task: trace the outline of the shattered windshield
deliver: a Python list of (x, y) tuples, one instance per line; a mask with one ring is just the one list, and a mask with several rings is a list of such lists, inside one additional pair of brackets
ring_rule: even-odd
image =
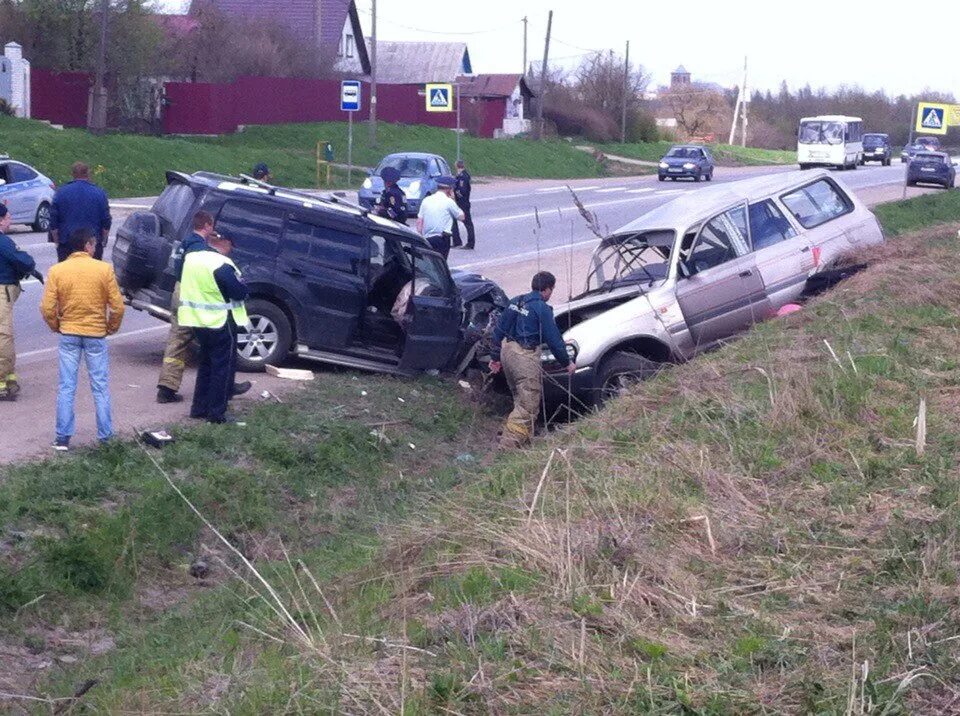
[(844, 137), (844, 126), (842, 122), (817, 121), (800, 123), (799, 142), (803, 144), (829, 144), (833, 145), (843, 143)]
[(630, 285), (646, 288), (667, 277), (670, 254), (674, 241), (674, 233), (671, 229), (639, 233), (623, 237), (616, 242), (599, 248), (594, 255), (587, 279), (586, 294), (604, 292)]
[(385, 158), (376, 169), (375, 173), (379, 176), (383, 169), (387, 167), (392, 167), (398, 170), (401, 176), (406, 178), (423, 177), (428, 174), (427, 160), (419, 157), (411, 157), (403, 155), (393, 155)]

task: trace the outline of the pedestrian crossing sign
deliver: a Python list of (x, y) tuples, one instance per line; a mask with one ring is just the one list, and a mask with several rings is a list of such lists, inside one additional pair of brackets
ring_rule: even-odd
[(928, 134), (938, 134), (943, 135), (947, 134), (949, 123), (948, 115), (954, 114), (953, 110), (954, 105), (921, 102), (918, 107), (917, 114), (916, 131)]
[(454, 110), (453, 103), (453, 88), (451, 84), (447, 83), (428, 83), (426, 86), (425, 96), (426, 100), (426, 111), (431, 112), (449, 112)]

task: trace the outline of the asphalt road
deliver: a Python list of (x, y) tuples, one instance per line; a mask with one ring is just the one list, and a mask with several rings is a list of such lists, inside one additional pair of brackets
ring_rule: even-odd
[[(569, 184), (587, 208), (596, 213), (601, 227), (612, 230), (684, 192), (696, 191), (705, 185), (689, 181), (659, 182), (655, 176), (568, 181), (504, 181), (488, 184), (474, 184), (473, 213), (478, 238), (476, 251), (452, 251), (450, 258), (451, 267), (481, 271), (513, 292), (515, 280), (506, 280), (512, 269), (535, 262), (546, 267), (561, 261), (563, 251), (587, 252), (596, 239), (586, 228), (566, 188)], [(0, 405), (0, 462), (34, 452), (50, 443), (56, 380), (57, 336), (50, 332), (38, 313), (42, 286), (29, 280), (15, 309), (16, 349), (24, 390), (18, 403)], [(155, 382), (168, 326), (144, 313), (128, 308), (121, 331), (110, 339), (114, 390), (115, 416), (131, 409), (142, 420), (180, 418), (183, 406), (157, 406), (153, 402)], [(849, 187), (859, 193), (904, 184), (904, 169), (900, 164), (889, 167), (870, 166), (838, 174)], [(56, 252), (43, 235), (14, 229), (11, 234), (19, 246), (32, 254), (44, 275), (56, 261)], [(714, 183), (787, 171), (789, 167), (718, 168)], [(131, 199), (112, 202), (115, 226), (120, 225), (127, 213), (149, 206), (151, 199)], [(83, 397), (78, 404), (78, 431), (92, 434), (89, 416), (82, 416)], [(13, 429), (7, 414), (14, 414), (31, 426), (29, 430)], [(266, 376), (257, 376), (258, 389), (275, 384)], [(188, 397), (194, 381), (190, 375), (184, 383)], [(80, 397), (89, 392), (81, 382)]]

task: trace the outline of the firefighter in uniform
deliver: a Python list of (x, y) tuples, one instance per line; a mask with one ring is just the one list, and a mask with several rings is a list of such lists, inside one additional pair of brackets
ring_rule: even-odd
[(394, 167), (387, 166), (381, 172), (381, 177), (384, 182), (385, 188), (378, 200), (375, 210), (376, 215), (391, 219), (400, 223), (407, 223), (407, 212), (406, 197), (403, 191), (397, 184), (401, 176), (399, 171)]
[(20, 281), (29, 276), (34, 276), (42, 281), (40, 274), (36, 271), (34, 259), (28, 254), (20, 250), (5, 233), (10, 225), (12, 217), (6, 205), (0, 203), (0, 401), (14, 401), (20, 389), (15, 370), (16, 353), (14, 344), (13, 311), (14, 305), (21, 293)]
[(492, 373), (503, 371), (514, 400), (514, 406), (506, 421), (500, 440), (501, 448), (520, 447), (530, 442), (542, 398), (541, 361), (541, 344), (546, 343), (557, 362), (572, 375), (577, 366), (569, 357), (560, 331), (548, 302), (555, 286), (556, 280), (553, 274), (544, 271), (536, 274), (532, 280), (530, 293), (514, 298), (502, 315), (494, 332), (490, 368)]
[(247, 326), (249, 322), (244, 304), (248, 291), (235, 264), (228, 258), (233, 242), (226, 236), (212, 235), (208, 239), (210, 249), (191, 252), (185, 256), (181, 281), (178, 321), (181, 326), (192, 328), (200, 346), (200, 353), (196, 385), (190, 414), (191, 418), (207, 420), (212, 423), (231, 423), (237, 421), (226, 412), (232, 392), (236, 362), (236, 344), (237, 326)]

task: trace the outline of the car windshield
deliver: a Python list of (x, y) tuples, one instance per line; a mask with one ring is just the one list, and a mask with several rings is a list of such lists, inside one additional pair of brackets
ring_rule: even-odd
[(866, 147), (871, 147), (882, 146), (886, 139), (884, 135), (870, 134), (866, 134), (863, 138), (863, 145)]
[(674, 230), (661, 230), (645, 232), (624, 237), (613, 243), (600, 247), (593, 256), (591, 268), (588, 274), (585, 294), (604, 292), (630, 285), (641, 287), (648, 287), (666, 278), (668, 271), (669, 260), (674, 241)]
[(843, 143), (844, 131), (844, 124), (841, 122), (819, 121), (801, 122), (799, 133), (799, 142), (803, 144), (839, 144)]
[(421, 177), (426, 176), (428, 172), (427, 168), (428, 162), (425, 158), (403, 156), (399, 155), (386, 157), (377, 168), (376, 173), (378, 176), (385, 167), (392, 167), (396, 169), (400, 172), (401, 177)]
[(679, 158), (699, 158), (699, 150), (694, 148), (682, 147), (674, 147), (667, 153), (666, 157)]
[(195, 196), (190, 186), (179, 182), (173, 182), (167, 186), (155, 202), (152, 209), (168, 227), (176, 229), (183, 225), (194, 202)]

